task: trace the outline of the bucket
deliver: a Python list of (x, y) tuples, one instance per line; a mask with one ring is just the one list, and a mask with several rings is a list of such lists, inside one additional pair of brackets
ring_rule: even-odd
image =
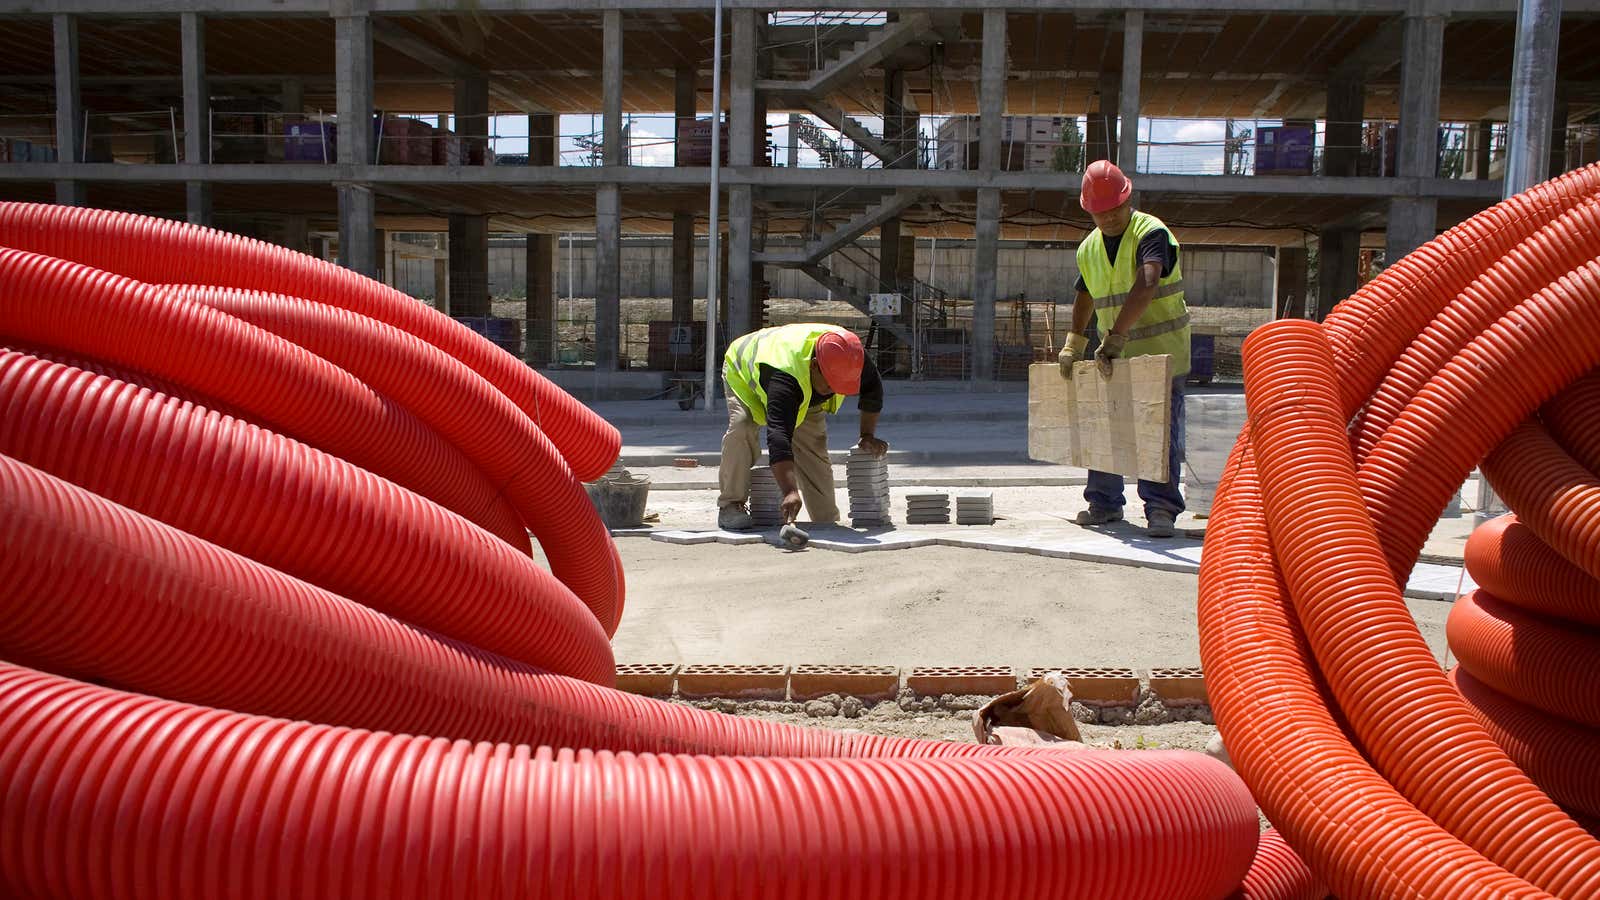
[(609, 473), (598, 481), (585, 484), (586, 491), (608, 529), (617, 529), (642, 527), (651, 480), (648, 476), (635, 476), (625, 472), (621, 474)]

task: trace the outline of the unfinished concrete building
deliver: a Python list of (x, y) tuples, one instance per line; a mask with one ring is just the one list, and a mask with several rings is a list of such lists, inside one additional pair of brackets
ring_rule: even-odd
[[(1284, 11), (1254, 0), (1138, 0), (1106, 10), (1047, 0), (1008, 10), (920, 0), (883, 0), (866, 9), (794, 12), (774, 3), (740, 2), (722, 13), (721, 250), (718, 255), (722, 336), (736, 336), (768, 319), (767, 300), (810, 290), (872, 314), (885, 364), (901, 374), (994, 379), (1049, 351), (1061, 324), (1053, 310), (1043, 323), (1024, 301), (1071, 301), (1071, 248), (1091, 224), (1076, 202), (1082, 165), (1109, 157), (1136, 177), (1139, 205), (1172, 225), (1187, 249), (1218, 248), (1253, 259), (1246, 292), (1265, 315), (1317, 315), (1358, 285), (1364, 264), (1397, 257), (1500, 198), (1501, 138), (1509, 102), (1515, 5), (1511, 0), (1319, 0)], [(137, 210), (243, 231), (396, 282), (402, 265), (428, 273), (433, 301), (456, 317), (493, 322), (490, 251), (519, 253), (520, 333), (497, 336), (536, 366), (569, 365), (591, 385), (657, 391), (662, 367), (692, 370), (709, 258), (695, 247), (709, 233), (715, 10), (690, 0), (624, 0), (601, 11), (576, 0), (164, 0), (0, 0), (7, 53), (0, 60), (0, 197)], [(1568, 2), (1549, 71), (1556, 84), (1549, 171), (1558, 173), (1595, 157), (1594, 114), (1600, 107), (1600, 2)], [(667, 307), (644, 352), (624, 342), (623, 300), (643, 293), (671, 296)], [(580, 356), (562, 358), (557, 296), (574, 294), (577, 277), (594, 307)], [(647, 116), (671, 116), (670, 155), (641, 165), (629, 124)], [(1048, 262), (1031, 289), (1006, 289), (1002, 251)], [(642, 287), (623, 283), (627, 259), (647, 257), (671, 269)], [(572, 116), (596, 117), (593, 133), (562, 134)], [(498, 134), (513, 115), (515, 141)]]

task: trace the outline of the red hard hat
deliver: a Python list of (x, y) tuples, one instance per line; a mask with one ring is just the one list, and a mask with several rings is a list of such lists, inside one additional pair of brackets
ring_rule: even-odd
[(1129, 200), (1133, 189), (1131, 181), (1117, 166), (1106, 160), (1098, 160), (1089, 164), (1083, 176), (1080, 197), (1080, 204), (1084, 210), (1091, 213), (1103, 213), (1116, 208)]
[(865, 360), (863, 347), (859, 338), (853, 333), (828, 331), (819, 336), (815, 345), (814, 357), (830, 389), (837, 394), (854, 395), (859, 393), (862, 368)]

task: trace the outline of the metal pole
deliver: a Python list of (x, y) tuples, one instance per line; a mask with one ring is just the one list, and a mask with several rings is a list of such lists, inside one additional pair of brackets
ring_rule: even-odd
[(1502, 197), (1511, 197), (1547, 179), (1551, 136), (1555, 80), (1552, 75), (1557, 51), (1562, 0), (1519, 0), (1507, 132), (1507, 155)]
[[(1562, 0), (1519, 0), (1507, 132), (1507, 152), (1504, 170), (1503, 197), (1509, 198), (1547, 179), (1551, 137), (1555, 79), (1553, 75), (1558, 45)], [(1480, 525), (1505, 508), (1481, 472), (1473, 524)]]
[(718, 285), (720, 270), (719, 228), (721, 90), (722, 56), (722, 0), (716, 0), (714, 8), (713, 75), (713, 109), (710, 154), (711, 160), (709, 211), (708, 278), (705, 354), (704, 410), (712, 412), (716, 380), (716, 341)]

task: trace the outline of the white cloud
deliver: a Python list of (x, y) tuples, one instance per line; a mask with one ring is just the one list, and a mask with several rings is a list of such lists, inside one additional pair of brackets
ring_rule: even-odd
[(1225, 131), (1224, 122), (1212, 120), (1202, 120), (1186, 123), (1176, 128), (1171, 139), (1182, 142), (1219, 142), (1224, 139)]

